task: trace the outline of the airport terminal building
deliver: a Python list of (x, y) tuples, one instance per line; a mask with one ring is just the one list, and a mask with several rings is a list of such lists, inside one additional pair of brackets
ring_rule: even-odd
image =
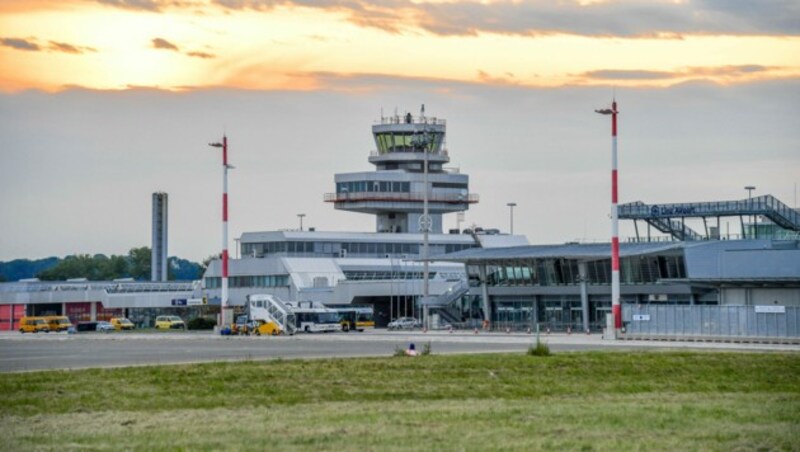
[[(249, 294), (273, 294), (284, 300), (373, 306), (377, 327), (399, 317), (419, 317), (426, 307), (431, 314), (432, 328), (449, 325), (473, 328), (488, 321), (492, 327), (521, 329), (536, 325), (553, 330), (600, 330), (611, 307), (611, 247), (609, 243), (571, 243), (555, 245), (530, 245), (524, 236), (506, 234), (496, 229), (444, 229), (443, 215), (463, 213), (480, 200), (469, 189), (469, 176), (447, 166), (451, 156), (444, 146), (446, 125), (443, 119), (408, 115), (383, 117), (371, 128), (377, 149), (368, 155), (374, 171), (335, 174), (334, 191), (322, 197), (337, 209), (369, 215), (374, 219), (374, 232), (331, 232), (300, 230), (246, 232), (239, 238), (239, 258), (229, 261), (229, 305), (242, 306)], [(636, 202), (619, 206), (619, 218), (635, 222), (636, 236), (621, 244), (621, 301), (624, 306), (657, 305), (688, 306), (755, 306), (800, 307), (800, 213), (768, 195), (741, 200), (652, 205)], [(72, 321), (104, 319), (114, 315), (126, 315), (140, 325), (149, 326), (158, 314), (177, 314), (187, 319), (220, 311), (222, 264), (216, 259), (198, 282), (87, 281), (45, 282), (34, 280), (0, 284), (0, 330), (15, 330), (22, 315), (68, 315)], [(429, 242), (429, 297), (423, 297), (423, 245), (426, 228)], [(722, 232), (720, 218), (737, 217), (742, 229), (739, 237)]]

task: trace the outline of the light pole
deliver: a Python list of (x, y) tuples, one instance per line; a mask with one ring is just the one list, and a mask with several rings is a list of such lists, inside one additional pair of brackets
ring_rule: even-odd
[[(424, 177), (423, 214), (420, 224), (423, 230), (423, 298), (427, 304), (427, 299), (429, 295), (429, 264), (428, 260), (429, 254), (429, 234), (432, 224), (429, 214), (429, 197), (428, 174), (429, 170), (428, 166), (429, 138), (428, 133), (427, 120), (424, 116), (424, 104), (421, 108), (421, 119), (424, 123), (423, 128)], [(430, 327), (429, 322), (429, 308), (426, 303), (423, 307), (423, 325), (426, 329)]]
[(224, 134), (222, 143), (217, 142), (213, 143), (209, 143), (209, 146), (222, 149), (223, 157), (223, 184), (222, 207), (222, 271), (221, 299), (220, 304), (221, 309), (220, 322), (220, 328), (225, 327), (225, 310), (228, 304), (228, 203), (228, 170), (235, 168), (227, 162), (227, 138)]
[(618, 180), (617, 169), (617, 115), (618, 113), (616, 101), (613, 99), (611, 109), (605, 109), (595, 110), (596, 113), (612, 116), (612, 191), (611, 195), (612, 201), (611, 205), (612, 225), (612, 258), (611, 262), (612, 272), (612, 312), (614, 320), (614, 327), (616, 331), (620, 330), (622, 326), (620, 299), (620, 278), (618, 224), (618, 188), (617, 184)]
[[(744, 189), (748, 191), (748, 206), (751, 210), (752, 208), (752, 193), (756, 188), (755, 186), (749, 185), (744, 187)], [(751, 224), (754, 232), (753, 236), (757, 238), (757, 229), (755, 223), (755, 215), (751, 213)]]
[(303, 218), (307, 215), (303, 213), (300, 213), (296, 215), (298, 216), (300, 223), (300, 230), (302, 233), (303, 229)]
[(518, 206), (515, 202), (511, 202), (506, 204), (509, 207), (510, 211), (510, 234), (513, 235), (514, 233), (514, 220), (513, 213), (514, 207)]

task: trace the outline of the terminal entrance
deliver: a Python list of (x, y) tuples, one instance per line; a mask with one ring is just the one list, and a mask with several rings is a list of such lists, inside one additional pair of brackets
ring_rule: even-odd
[(62, 303), (49, 303), (45, 304), (31, 304), (27, 305), (27, 316), (59, 316), (63, 315), (63, 307)]

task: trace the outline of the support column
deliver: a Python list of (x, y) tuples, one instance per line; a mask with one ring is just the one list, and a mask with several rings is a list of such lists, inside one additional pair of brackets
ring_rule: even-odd
[(587, 281), (587, 265), (585, 261), (578, 261), (578, 267), (580, 283), (580, 289), (581, 303), (583, 322), (583, 328), (585, 332), (589, 332), (589, 307)]
[(90, 320), (92, 321), (96, 321), (97, 319), (96, 315), (97, 313), (97, 302), (92, 301), (94, 302), (90, 302)]
[(491, 305), (489, 300), (488, 285), (487, 265), (482, 263), (479, 267), (479, 276), (481, 281), (482, 295), (483, 301), (484, 321), (491, 321)]

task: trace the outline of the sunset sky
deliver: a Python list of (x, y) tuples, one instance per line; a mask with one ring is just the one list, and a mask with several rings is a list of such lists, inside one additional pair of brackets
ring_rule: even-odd
[(367, 216), (337, 212), (322, 201), (322, 193), (333, 190), (333, 172), (369, 170), (366, 158), (373, 146), (368, 128), (383, 111), (416, 111), (423, 102), (431, 113), (448, 119), (448, 145), (455, 165), (468, 175), (482, 202), (469, 211), (466, 222), (507, 228), (505, 202), (518, 202), (515, 229), (537, 244), (607, 237), (608, 120), (591, 113), (616, 95), (621, 107), (621, 201), (675, 202), (741, 198), (748, 183), (793, 205), (800, 171), (800, 2), (789, 0), (558, 1), (276, 0), (0, 0), (0, 170), (0, 260), (77, 253), (121, 253), (134, 246), (149, 245), (149, 194), (158, 189), (171, 194), (170, 253), (198, 260), (217, 250), (218, 156), (204, 146), (226, 132), (232, 139), (232, 233), (294, 227), (299, 211), (320, 230), (373, 229)]

